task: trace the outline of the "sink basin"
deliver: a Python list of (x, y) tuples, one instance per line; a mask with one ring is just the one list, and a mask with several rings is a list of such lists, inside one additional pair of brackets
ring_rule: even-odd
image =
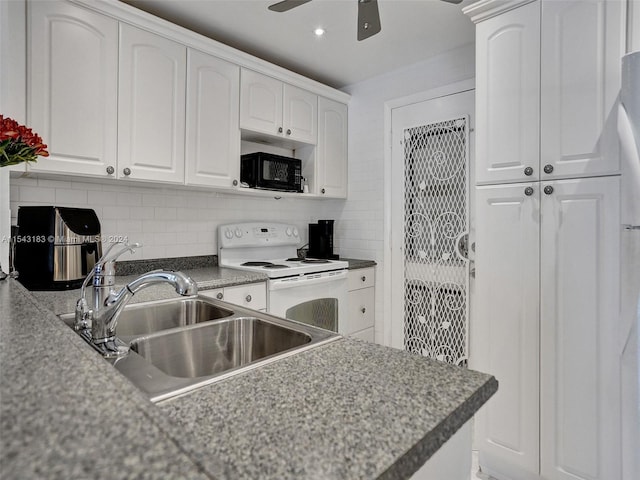
[[(190, 297), (127, 305), (120, 314), (116, 329), (118, 337), (122, 339), (146, 335), (160, 331), (233, 316), (234, 311), (196, 297)], [(59, 316), (71, 327), (75, 320), (75, 314), (67, 314)]]
[(211, 324), (157, 336), (135, 340), (130, 345), (131, 349), (140, 355), (164, 373), (171, 376), (193, 378), (212, 375), (247, 365), (257, 360), (294, 348), (308, 344), (312, 339), (310, 335), (267, 322), (254, 317), (240, 317)]
[[(201, 387), (341, 338), (336, 333), (206, 297), (189, 297), (128, 305), (124, 308), (118, 320), (116, 334), (120, 342), (130, 346), (129, 355), (115, 359), (107, 359), (114, 367), (147, 395), (151, 401), (159, 402), (184, 394)], [(75, 318), (74, 313), (59, 316), (68, 326), (73, 327)], [(90, 334), (81, 330), (80, 336), (89, 342)]]

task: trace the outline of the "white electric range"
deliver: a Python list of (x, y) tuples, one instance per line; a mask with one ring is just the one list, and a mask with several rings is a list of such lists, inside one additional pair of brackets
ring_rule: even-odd
[(269, 313), (338, 332), (342, 331), (340, 319), (346, 319), (347, 285), (347, 272), (348, 262), (339, 260), (315, 259), (299, 259), (296, 254), (301, 242), (300, 233), (295, 225), (267, 222), (252, 222), (222, 225), (218, 227), (218, 244), (219, 266), (247, 271), (263, 273), (268, 276), (267, 287), (267, 308)]

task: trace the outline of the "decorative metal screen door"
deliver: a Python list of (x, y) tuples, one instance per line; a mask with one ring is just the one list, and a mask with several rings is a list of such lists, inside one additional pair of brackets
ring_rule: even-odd
[[(457, 365), (466, 366), (468, 361), (469, 265), (467, 248), (470, 228), (469, 204), (470, 111), (460, 107), (460, 94), (473, 99), (473, 92), (459, 94), (401, 108), (406, 112), (393, 112), (393, 202), (392, 228), (395, 234), (392, 246), (400, 253), (392, 257), (393, 285), (401, 285), (402, 291), (396, 288), (392, 303), (399, 304), (394, 310), (402, 320), (402, 341), (395, 339), (394, 344), (412, 352)], [(438, 108), (434, 108), (434, 102), (438, 102)]]

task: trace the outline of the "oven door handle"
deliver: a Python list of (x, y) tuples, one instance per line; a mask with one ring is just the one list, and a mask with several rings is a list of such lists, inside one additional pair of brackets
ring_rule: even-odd
[(319, 276), (312, 274), (302, 277), (293, 277), (285, 279), (270, 280), (269, 290), (273, 291), (305, 286), (309, 286), (332, 282), (343, 280), (346, 280), (347, 276), (347, 270), (336, 272), (325, 272)]

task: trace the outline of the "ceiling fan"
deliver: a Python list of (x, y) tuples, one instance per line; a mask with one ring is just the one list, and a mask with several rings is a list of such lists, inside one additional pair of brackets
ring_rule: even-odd
[[(378, 8), (377, 0), (356, 0), (358, 3), (358, 30), (357, 37), (358, 41), (364, 40), (372, 36), (381, 31), (381, 25)], [(284, 0), (268, 6), (268, 9), (277, 12), (284, 12), (309, 2), (312, 0)], [(457, 4), (462, 2), (462, 0), (441, 0), (450, 3)]]

